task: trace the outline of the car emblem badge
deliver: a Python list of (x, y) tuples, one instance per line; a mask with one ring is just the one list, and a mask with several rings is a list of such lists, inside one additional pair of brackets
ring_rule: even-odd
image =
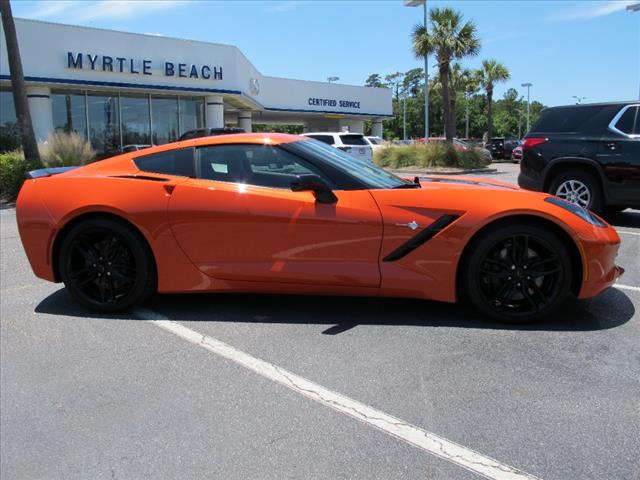
[(410, 222), (405, 224), (397, 223), (396, 226), (407, 227), (413, 230), (417, 230), (415, 229), (419, 228), (419, 224), (414, 220)]

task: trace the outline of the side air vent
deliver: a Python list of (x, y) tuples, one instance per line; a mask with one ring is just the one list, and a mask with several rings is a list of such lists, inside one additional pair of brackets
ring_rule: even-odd
[(410, 253), (414, 250), (428, 241), (460, 217), (459, 215), (443, 215), (406, 242), (398, 247), (384, 258), (383, 261), (387, 262), (399, 260)]

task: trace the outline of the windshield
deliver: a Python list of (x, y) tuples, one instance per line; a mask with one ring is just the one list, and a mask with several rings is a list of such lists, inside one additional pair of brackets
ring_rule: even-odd
[(336, 168), (357, 179), (366, 185), (370, 188), (386, 189), (389, 188), (396, 188), (401, 185), (412, 184), (391, 173), (384, 170), (370, 163), (361, 161), (346, 153), (340, 150), (318, 141), (310, 139), (293, 142), (286, 145), (294, 151), (311, 156), (318, 159), (323, 162), (328, 162)]

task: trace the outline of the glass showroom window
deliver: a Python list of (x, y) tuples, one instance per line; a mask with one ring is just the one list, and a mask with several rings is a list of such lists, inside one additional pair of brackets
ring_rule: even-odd
[(149, 111), (149, 99), (148, 95), (141, 96), (120, 96), (120, 108), (122, 128), (122, 146), (133, 145), (151, 145), (151, 135)]
[(86, 97), (83, 91), (79, 93), (55, 92), (51, 96), (53, 119), (53, 127), (67, 132), (74, 132), (79, 134), (86, 138), (87, 134), (86, 115)]
[(20, 138), (17, 125), (14, 105), (12, 93), (10, 90), (0, 90), (0, 152), (12, 150), (20, 147)]
[(200, 98), (179, 97), (180, 107), (180, 134), (195, 129), (204, 128), (204, 100)]
[(94, 149), (99, 153), (104, 153), (110, 151), (117, 150), (120, 146), (119, 116), (118, 113), (118, 98), (116, 95), (108, 96), (93, 94), (88, 94), (87, 99), (87, 103), (89, 122), (89, 139)]
[(177, 97), (151, 97), (151, 106), (152, 110), (151, 114), (152, 122), (153, 144), (158, 145), (168, 143), (177, 140), (179, 136), (178, 113), (178, 101)]

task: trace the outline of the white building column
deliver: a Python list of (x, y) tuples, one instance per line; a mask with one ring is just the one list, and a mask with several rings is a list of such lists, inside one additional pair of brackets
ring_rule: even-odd
[(38, 143), (43, 142), (47, 139), (48, 135), (53, 131), (53, 123), (52, 104), (50, 96), (51, 92), (49, 87), (31, 86), (27, 86), (26, 90), (27, 94), (29, 110), (33, 125), (35, 136)]
[(206, 128), (220, 128), (224, 127), (224, 108), (223, 97), (219, 95), (210, 95), (205, 98), (206, 106)]
[(250, 111), (240, 111), (238, 114), (238, 127), (243, 129), (245, 132), (250, 133), (252, 130), (252, 115)]
[(383, 122), (382, 118), (374, 118), (372, 121), (372, 136), (377, 136), (375, 137), (383, 138)]

